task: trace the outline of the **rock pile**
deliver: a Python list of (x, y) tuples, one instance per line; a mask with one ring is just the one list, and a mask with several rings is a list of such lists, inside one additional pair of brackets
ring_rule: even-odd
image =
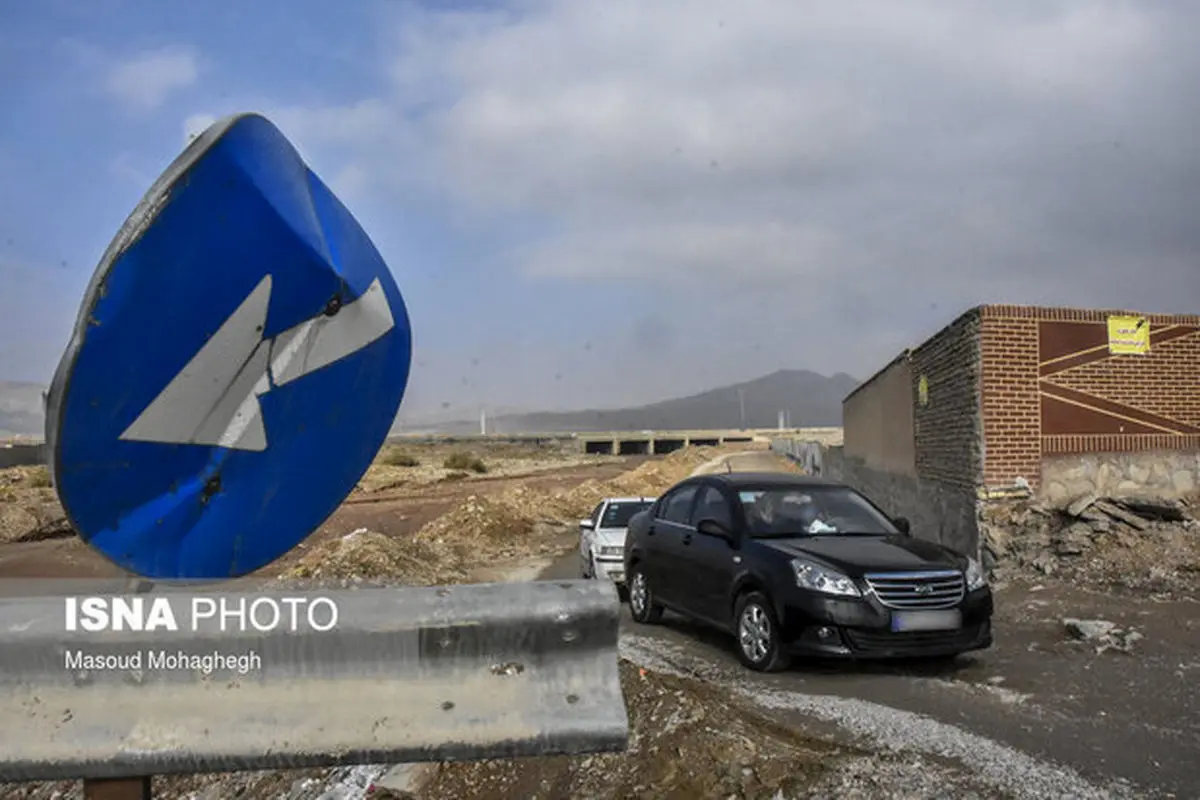
[(1136, 631), (1120, 628), (1114, 623), (1104, 620), (1084, 620), (1073, 618), (1065, 618), (1063, 622), (1064, 627), (1073, 640), (1083, 643), (1094, 645), (1098, 654), (1111, 650), (1129, 654), (1137, 642), (1144, 638), (1142, 634)]
[(1075, 500), (1065, 510), (1051, 510), (1027, 500), (990, 504), (981, 511), (984, 564), (999, 581), (1019, 571), (1031, 571), (1045, 575), (1055, 575), (1087, 584), (1162, 592), (1195, 591), (1200, 585), (1200, 502), (1149, 498), (1102, 498), (1090, 493)]

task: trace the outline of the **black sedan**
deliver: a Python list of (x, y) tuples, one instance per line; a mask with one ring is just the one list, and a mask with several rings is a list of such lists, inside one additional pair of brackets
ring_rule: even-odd
[(623, 551), (633, 620), (645, 624), (658, 622), (665, 608), (729, 632), (737, 637), (739, 657), (746, 666), (763, 672), (783, 669), (793, 655), (856, 657), (946, 657), (991, 646), (992, 595), (977, 560), (943, 546), (911, 536), (907, 520), (890, 518), (860, 492), (839, 483), (784, 473), (733, 473), (691, 477), (668, 490), (648, 510), (632, 518)]

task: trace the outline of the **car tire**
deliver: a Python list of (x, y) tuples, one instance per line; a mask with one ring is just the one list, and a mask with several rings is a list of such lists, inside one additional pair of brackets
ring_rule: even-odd
[(761, 592), (754, 591), (742, 594), (735, 603), (734, 628), (738, 658), (745, 666), (758, 672), (775, 672), (786, 668), (790, 660), (780, 639), (780, 629), (773, 605), (768, 596)]
[(664, 612), (663, 607), (655, 602), (653, 594), (647, 578), (640, 565), (633, 565), (627, 583), (630, 609), (633, 620), (641, 624), (654, 624), (660, 621)]
[(580, 575), (581, 579), (589, 579), (593, 578), (595, 574), (594, 567), (594, 562), (590, 554), (586, 562), (581, 560)]

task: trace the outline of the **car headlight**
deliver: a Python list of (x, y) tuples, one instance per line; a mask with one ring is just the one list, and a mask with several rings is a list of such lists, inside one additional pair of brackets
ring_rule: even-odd
[(597, 549), (599, 550), (599, 555), (603, 557), (619, 557), (623, 556), (623, 547), (619, 546), (601, 546)]
[(861, 592), (855, 584), (849, 577), (837, 572), (800, 559), (795, 559), (790, 562), (795, 574), (797, 585), (802, 588), (827, 594), (840, 596), (855, 597), (861, 596)]
[(967, 568), (965, 572), (965, 579), (967, 586), (967, 591), (973, 591), (984, 587), (987, 583), (986, 577), (978, 561), (971, 557), (967, 557)]

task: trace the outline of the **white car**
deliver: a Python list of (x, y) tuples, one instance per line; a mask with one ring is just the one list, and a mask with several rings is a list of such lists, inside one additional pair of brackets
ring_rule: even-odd
[(612, 580), (619, 587), (624, 586), (623, 548), (629, 520), (636, 514), (649, 508), (656, 499), (652, 497), (605, 498), (594, 510), (589, 518), (580, 520), (580, 575), (584, 578)]

